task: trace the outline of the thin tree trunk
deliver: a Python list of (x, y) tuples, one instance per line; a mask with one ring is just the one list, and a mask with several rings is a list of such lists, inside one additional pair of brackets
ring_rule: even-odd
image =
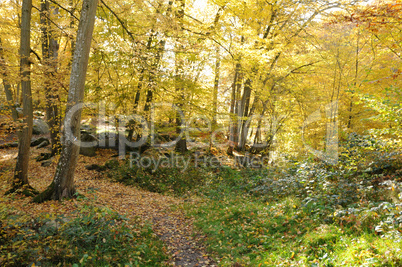
[(22, 93), (23, 97), (22, 101), (23, 105), (23, 125), (18, 134), (19, 139), (18, 152), (18, 156), (14, 176), (12, 189), (6, 193), (11, 193), (21, 189), (23, 194), (28, 195), (32, 195), (37, 192), (29, 185), (28, 178), (28, 169), (30, 153), (30, 146), (32, 133), (33, 121), (32, 99), (30, 75), (30, 63), (29, 59), (30, 53), (30, 28), (31, 18), (32, 0), (24, 0), (22, 4), (20, 53), (20, 61), (21, 83)]
[(0, 74), (3, 81), (3, 85), (5, 92), (8, 105), (12, 115), (13, 120), (16, 121), (18, 118), (18, 114), (14, 105), (13, 94), (11, 89), (11, 85), (7, 79), (8, 75), (4, 56), (4, 52), (1, 39), (0, 40), (0, 70), (3, 70)]
[[(149, 120), (150, 116), (149, 112), (153, 98), (154, 88), (155, 90), (155, 84), (156, 74), (158, 70), (159, 64), (165, 50), (165, 45), (166, 41), (162, 39), (159, 43), (159, 46), (157, 50), (154, 62), (151, 67), (151, 69), (149, 72), (148, 87), (144, 109), (145, 116), (147, 116), (147, 120)], [(145, 66), (141, 70), (141, 76), (140, 76), (136, 94), (134, 102), (134, 112), (136, 112), (138, 108), (142, 88), (145, 75)], [(129, 122), (130, 126), (128, 136), (128, 140), (132, 140), (134, 132), (134, 127), (135, 123), (133, 120)], [(153, 36), (155, 36), (158, 34), (151, 34), (148, 39), (147, 48), (147, 54), (150, 54), (153, 40)], [(169, 16), (171, 11), (171, 7), (173, 3), (172, 1), (169, 1), (166, 16)], [(144, 57), (144, 64), (146, 64), (148, 57)], [(137, 140), (142, 136), (138, 135)], [(153, 33), (153, 28), (150, 32)]]
[[(175, 80), (176, 91), (178, 98), (176, 103), (179, 110), (183, 109), (185, 97), (184, 93), (183, 78), (183, 62), (182, 55), (180, 55), (180, 52), (176, 52), (176, 82)], [(180, 27), (180, 34), (183, 34), (183, 30), (182, 21), (184, 17), (185, 0), (180, 0), (180, 6), (176, 16), (178, 18)], [(182, 153), (186, 152), (187, 148), (186, 137), (182, 136), (176, 144), (175, 150)], [(179, 134), (182, 132), (183, 123), (184, 123), (179, 112), (176, 112), (176, 133)], [(180, 44), (179, 46), (179, 50), (184, 50), (184, 45)]]
[[(69, 2), (70, 6), (70, 29), (72, 33), (74, 30), (75, 20), (74, 15), (75, 9), (74, 4), (74, 0), (70, 0)], [(75, 38), (74, 40), (73, 36), (70, 36), (71, 53), (72, 55), (74, 54), (75, 46)]]
[(212, 125), (213, 129), (215, 129), (217, 124), (216, 118), (218, 109), (218, 94), (220, 78), (220, 58), (219, 54), (220, 50), (218, 45), (216, 48), (216, 55), (215, 74), (214, 84), (213, 93), (213, 116)]
[(231, 102), (230, 111), (232, 124), (229, 130), (230, 132), (229, 143), (229, 147), (227, 153), (230, 155), (234, 154), (233, 153), (234, 148), (237, 146), (238, 142), (238, 120), (237, 116), (238, 108), (238, 97), (241, 86), (241, 77), (240, 79), (241, 64), (237, 63), (235, 68), (235, 72), (234, 79), (232, 87)]
[[(357, 36), (356, 46), (356, 50), (355, 65), (355, 70), (354, 85), (353, 83), (354, 87), (353, 93), (355, 89), (356, 91), (358, 75), (359, 71), (359, 48), (360, 50), (359, 43), (359, 37), (360, 35)], [(353, 115), (352, 110), (353, 112), (353, 95), (352, 95), (350, 100), (349, 109), (349, 113), (347, 127), (349, 129), (353, 128), (352, 127), (352, 123)]]
[(249, 109), (251, 94), (252, 89), (251, 86), (251, 79), (247, 79), (244, 86), (243, 96), (242, 97), (240, 107), (240, 114), (241, 118), (240, 129), (240, 140), (239, 144), (238, 149), (242, 151), (245, 149), (245, 145), (247, 140), (248, 132), (249, 126), (248, 128), (247, 122), (247, 118), (250, 114), (249, 113)]
[[(150, 109), (151, 103), (153, 99), (153, 95), (155, 88), (155, 81), (161, 58), (162, 58), (165, 51), (165, 47), (166, 41), (164, 37), (159, 43), (157, 49), (154, 61), (149, 72), (148, 88), (144, 110), (146, 114), (146, 116), (150, 116), (147, 114)], [(171, 14), (172, 9), (173, 1), (169, 1), (165, 17), (169, 17)], [(185, 3), (181, 2), (182, 6), (181, 6), (184, 10)], [(151, 44), (150, 42), (147, 48), (148, 48), (149, 51), (151, 48)], [(160, 13), (159, 9), (158, 7), (157, 11), (158, 15)], [(157, 36), (157, 33), (154, 35)], [(151, 35), (150, 39), (153, 36)]]
[(157, 73), (160, 63), (160, 61), (164, 53), (165, 49), (165, 45), (166, 41), (164, 40), (159, 41), (159, 45), (155, 58), (155, 60), (151, 68), (149, 75), (148, 88), (145, 106), (144, 107), (144, 111), (147, 112), (150, 110), (150, 106), (153, 99), (153, 93), (155, 89), (155, 81)]
[[(55, 78), (55, 74), (57, 70), (58, 45), (57, 41), (53, 38), (49, 19), (50, 13), (49, 2), (45, 0), (41, 4), (41, 14), (40, 14), (42, 38), (42, 56), (44, 65), (46, 66), (44, 74), (48, 78), (45, 82), (46, 112), (46, 116), (50, 131), (50, 136), (52, 149), (49, 157), (53, 156), (58, 153), (60, 146), (58, 115), (58, 105), (57, 107), (58, 94), (52, 84)], [(57, 9), (55, 9), (55, 14), (57, 14)]]
[(68, 113), (78, 104), (82, 104), (84, 97), (84, 88), (90, 49), (98, 0), (84, 0), (78, 29), (77, 38), (72, 65), (72, 69), (70, 79), (70, 85), (65, 119), (64, 120), (64, 140), (59, 161), (57, 167), (53, 182), (47, 189), (34, 199), (35, 202), (42, 202), (50, 199), (59, 200), (73, 197), (76, 191), (74, 184), (74, 174), (79, 152), (79, 147), (75, 142), (80, 136), (81, 108), (71, 114)]

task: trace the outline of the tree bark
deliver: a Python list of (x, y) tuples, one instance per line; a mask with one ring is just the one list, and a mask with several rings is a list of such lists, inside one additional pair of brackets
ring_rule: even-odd
[(18, 118), (18, 114), (14, 105), (13, 94), (11, 89), (11, 85), (8, 80), (8, 75), (4, 56), (4, 52), (1, 39), (0, 40), (0, 70), (2, 70), (0, 73), (0, 77), (1, 77), (3, 81), (3, 85), (5, 92), (8, 105), (12, 115), (13, 120), (16, 121)]
[(73, 197), (76, 191), (74, 184), (74, 174), (79, 152), (79, 146), (74, 142), (80, 139), (80, 131), (81, 111), (80, 107), (69, 115), (69, 111), (73, 111), (77, 104), (82, 104), (84, 96), (84, 88), (93, 31), (98, 0), (84, 0), (83, 3), (77, 36), (76, 45), (74, 52), (68, 97), (66, 113), (64, 120), (64, 140), (59, 161), (57, 167), (53, 182), (46, 190), (34, 199), (35, 202), (41, 202), (52, 199), (57, 200)]
[(213, 94), (213, 116), (212, 125), (213, 129), (215, 129), (217, 124), (216, 118), (218, 109), (218, 93), (220, 78), (220, 58), (219, 54), (220, 50), (218, 46), (216, 48), (216, 54), (215, 73), (214, 83)]
[(237, 62), (235, 68), (234, 81), (233, 81), (231, 98), (231, 102), (230, 111), (232, 124), (229, 130), (230, 131), (229, 142), (230, 140), (229, 145), (227, 153), (232, 156), (234, 148), (237, 147), (239, 134), (238, 133), (238, 118), (237, 114), (238, 110), (238, 105), (239, 93), (241, 86), (241, 66), (240, 62)]
[(247, 140), (248, 132), (249, 128), (247, 124), (248, 117), (250, 116), (249, 112), (249, 108), (251, 95), (252, 88), (251, 87), (251, 79), (247, 79), (244, 85), (243, 95), (241, 101), (239, 113), (240, 119), (240, 138), (238, 149), (239, 150), (243, 151), (245, 149), (245, 145)]
[[(179, 110), (183, 109), (185, 97), (184, 93), (183, 78), (183, 60), (182, 56), (179, 51), (176, 54), (176, 75), (175, 79), (176, 79), (175, 83), (177, 96), (178, 96), (177, 101), (177, 106)], [(179, 31), (179, 35), (183, 34), (183, 23), (182, 21), (184, 17), (185, 0), (180, 0), (180, 6), (178, 11), (176, 15), (180, 27)], [(175, 147), (175, 151), (182, 153), (187, 152), (187, 145), (185, 136), (181, 136), (177, 142)], [(185, 123), (182, 119), (180, 112), (176, 112), (176, 132), (179, 136), (182, 132), (182, 128)], [(180, 50), (184, 51), (184, 45), (179, 44)]]
[(37, 192), (29, 185), (28, 178), (28, 169), (30, 153), (30, 146), (32, 133), (33, 121), (32, 99), (30, 75), (30, 62), (29, 58), (31, 49), (30, 48), (30, 28), (31, 18), (32, 0), (24, 0), (22, 4), (21, 29), (20, 52), (20, 62), (21, 84), (23, 99), (22, 98), (23, 108), (23, 125), (18, 133), (19, 140), (18, 151), (18, 156), (14, 174), (12, 189), (6, 193), (20, 192), (26, 195), (32, 195)]
[[(42, 55), (43, 63), (46, 67), (45, 68), (44, 74), (46, 78), (45, 85), (46, 109), (46, 116), (50, 131), (51, 146), (52, 146), (50, 157), (58, 153), (60, 146), (60, 142), (59, 131), (60, 127), (58, 120), (59, 113), (57, 104), (58, 100), (58, 94), (53, 85), (57, 69), (58, 45), (57, 41), (53, 38), (53, 34), (50, 28), (50, 22), (49, 18), (50, 14), (49, 2), (45, 0), (41, 4), (41, 12), (40, 16), (42, 37)], [(55, 13), (57, 13), (57, 9), (55, 9)]]

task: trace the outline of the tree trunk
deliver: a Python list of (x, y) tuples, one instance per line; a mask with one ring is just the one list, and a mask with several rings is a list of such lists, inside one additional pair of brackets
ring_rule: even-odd
[(96, 11), (98, 0), (84, 0), (81, 13), (81, 18), (79, 24), (75, 49), (73, 58), (69, 92), (65, 118), (64, 119), (64, 140), (59, 161), (57, 167), (53, 182), (47, 189), (34, 199), (35, 202), (41, 202), (52, 199), (57, 200), (73, 197), (76, 191), (74, 184), (74, 174), (79, 152), (79, 146), (74, 142), (80, 139), (80, 131), (81, 109), (77, 109), (73, 114), (69, 114), (77, 104), (82, 104), (84, 96), (84, 88), (89, 56)]
[(240, 107), (239, 114), (241, 117), (240, 122), (240, 139), (238, 147), (238, 149), (242, 151), (245, 149), (245, 145), (247, 140), (248, 132), (249, 128), (247, 124), (248, 119), (246, 118), (250, 116), (249, 111), (250, 100), (252, 88), (251, 87), (251, 79), (247, 79), (244, 86), (243, 96), (242, 97)]
[[(183, 60), (182, 56), (179, 51), (176, 54), (176, 75), (175, 80), (176, 91), (178, 98), (176, 103), (179, 110), (183, 109), (185, 97), (184, 93), (183, 78)], [(180, 31), (179, 35), (183, 33), (183, 28), (182, 21), (184, 17), (185, 0), (180, 0), (180, 6), (176, 16), (178, 18), (180, 27)], [(182, 153), (187, 152), (187, 145), (185, 136), (181, 136), (176, 144), (175, 151)], [(182, 132), (182, 128), (185, 123), (182, 119), (180, 112), (176, 112), (176, 132), (179, 136)], [(183, 51), (185, 46), (179, 43), (179, 50)]]
[(229, 130), (230, 132), (228, 154), (232, 156), (234, 148), (237, 147), (238, 141), (238, 120), (237, 116), (238, 108), (238, 101), (239, 97), (238, 97), (241, 86), (241, 77), (240, 79), (241, 73), (240, 75), (241, 69), (241, 64), (237, 63), (235, 68), (235, 72), (234, 79), (232, 87), (231, 102), (230, 111), (232, 124)]
[(30, 145), (32, 133), (33, 121), (32, 98), (30, 76), (30, 63), (29, 59), (30, 53), (30, 28), (31, 18), (32, 0), (24, 0), (22, 4), (21, 29), (20, 54), (20, 61), (21, 83), (22, 93), (23, 97), (22, 101), (23, 105), (23, 125), (18, 133), (19, 140), (18, 151), (18, 156), (15, 170), (12, 189), (6, 193), (18, 192), (19, 190), (26, 195), (32, 195), (37, 192), (29, 185), (28, 178), (28, 169), (30, 153)]
[[(46, 116), (50, 131), (51, 146), (52, 146), (50, 157), (58, 153), (60, 146), (59, 130), (60, 128), (58, 122), (58, 108), (57, 104), (58, 100), (58, 95), (57, 91), (52, 84), (55, 78), (55, 74), (57, 70), (58, 44), (56, 40), (53, 37), (52, 31), (50, 29), (50, 22), (49, 18), (50, 14), (49, 2), (45, 0), (41, 4), (41, 12), (40, 16), (42, 37), (42, 54), (43, 64), (46, 66), (44, 74), (47, 79), (45, 83), (46, 111)], [(54, 13), (57, 13), (57, 8)]]
[(1, 39), (0, 40), (0, 70), (2, 70), (2, 72), (0, 72), (0, 77), (1, 77), (3, 81), (3, 85), (5, 92), (8, 105), (12, 115), (13, 120), (15, 121), (18, 119), (18, 115), (16, 109), (14, 105), (13, 94), (11, 89), (11, 85), (7, 79), (8, 75), (4, 56), (4, 52)]
[(218, 108), (218, 93), (220, 78), (220, 58), (219, 54), (220, 50), (218, 45), (216, 48), (216, 55), (215, 74), (214, 82), (213, 95), (213, 118), (212, 123), (213, 131), (216, 127), (217, 123), (216, 119)]

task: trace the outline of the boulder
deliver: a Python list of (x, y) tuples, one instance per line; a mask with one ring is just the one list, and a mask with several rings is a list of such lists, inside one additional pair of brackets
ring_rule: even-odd
[(50, 144), (49, 139), (48, 139), (44, 137), (41, 137), (37, 139), (33, 139), (31, 142), (30, 146), (33, 147), (38, 146), (43, 143), (45, 143)]
[(18, 142), (12, 142), (10, 143), (1, 144), (0, 146), (0, 149), (12, 147), (18, 147)]
[(96, 144), (94, 146), (86, 147), (81, 146), (80, 148), (80, 152), (78, 152), (82, 155), (91, 157), (96, 156), (96, 153), (98, 140), (94, 135), (85, 132), (81, 134), (81, 141), (84, 142), (96, 142)]
[(51, 165), (52, 163), (52, 161), (50, 160), (46, 160), (48, 161), (43, 161), (41, 164), (42, 167), (47, 167)]
[(105, 168), (106, 167), (95, 164), (90, 164), (92, 165), (88, 165), (84, 167), (88, 170), (94, 170), (98, 172), (101, 172), (105, 170)]
[(46, 140), (42, 142), (37, 146), (38, 149), (41, 148), (48, 146), (50, 144), (49, 140)]
[(33, 125), (32, 134), (37, 135), (48, 134), (50, 132), (48, 124), (44, 121), (40, 119), (36, 119), (33, 121)]

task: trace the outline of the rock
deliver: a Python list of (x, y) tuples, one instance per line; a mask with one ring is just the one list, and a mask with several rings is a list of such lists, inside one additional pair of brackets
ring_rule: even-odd
[(37, 139), (33, 139), (31, 142), (30, 146), (33, 147), (37, 146), (44, 142), (47, 142), (48, 144), (50, 143), (48, 139), (44, 137), (41, 137)]
[(90, 164), (92, 165), (88, 165), (84, 167), (88, 170), (94, 170), (100, 172), (101, 172), (105, 170), (105, 168), (106, 167), (95, 164)]
[(50, 159), (52, 157), (52, 153), (41, 153), (40, 155), (35, 158), (37, 162), (44, 161)]
[(96, 155), (98, 140), (94, 135), (87, 133), (86, 134), (85, 132), (81, 134), (81, 141), (84, 142), (96, 142), (96, 144), (94, 146), (86, 147), (81, 146), (80, 149), (80, 154), (85, 156), (92, 157)]
[(43, 161), (41, 164), (42, 167), (47, 167), (51, 165), (52, 163), (52, 161), (50, 160), (46, 161)]
[(7, 143), (0, 145), (0, 149), (12, 147), (18, 147), (18, 142), (10, 142), (12, 143)]
[(38, 149), (41, 148), (48, 146), (50, 144), (49, 140), (46, 140), (42, 142), (37, 146)]
[(33, 126), (32, 133), (35, 135), (48, 134), (50, 130), (49, 131), (49, 127), (46, 122), (40, 119), (35, 119), (33, 122)]
[(18, 142), (13, 142), (9, 144), (9, 147), (18, 147)]

